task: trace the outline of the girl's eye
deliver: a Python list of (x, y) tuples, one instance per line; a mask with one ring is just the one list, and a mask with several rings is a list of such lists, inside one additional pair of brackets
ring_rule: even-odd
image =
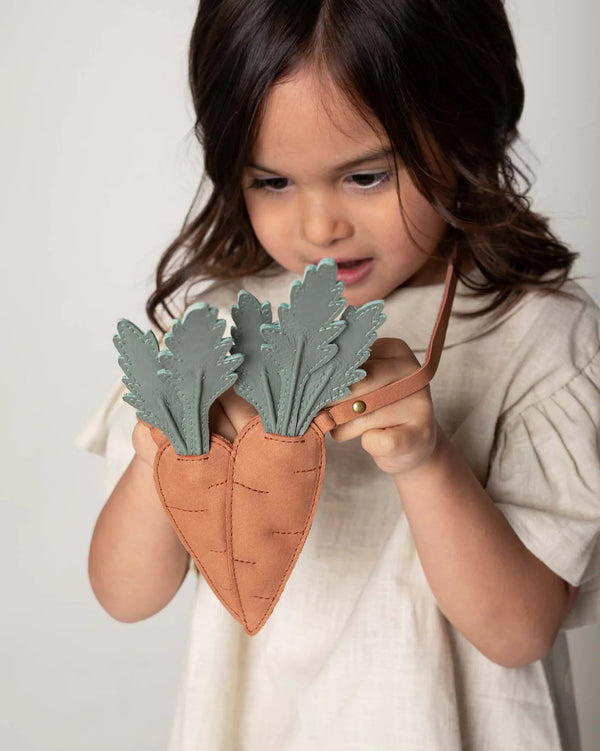
[(248, 188), (261, 190), (259, 189), (267, 190), (270, 192), (282, 192), (282, 188), (286, 186), (280, 184), (288, 182), (286, 178), (272, 178), (264, 179), (255, 178)]
[[(360, 183), (356, 183), (367, 190), (373, 190), (389, 180), (391, 174), (387, 171), (376, 173), (363, 173), (352, 175), (352, 179), (365, 180), (371, 184)], [(375, 183), (371, 182), (375, 179)]]
[[(349, 176), (352, 181), (358, 180), (354, 184), (361, 187), (362, 192), (373, 191), (390, 179), (390, 175), (389, 171), (374, 173), (359, 173)], [(249, 186), (250, 189), (266, 190), (273, 193), (283, 192), (283, 188), (287, 187), (286, 183), (289, 182), (287, 178), (254, 178), (252, 182)]]

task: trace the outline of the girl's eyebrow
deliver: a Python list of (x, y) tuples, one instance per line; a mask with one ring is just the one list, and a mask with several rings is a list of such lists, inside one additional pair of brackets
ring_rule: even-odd
[[(330, 170), (331, 175), (345, 170), (354, 168), (366, 162), (373, 161), (389, 156), (395, 152), (392, 148), (382, 149), (372, 148), (365, 152), (361, 155), (349, 161), (333, 166)], [(277, 171), (251, 162), (247, 166), (269, 173), (277, 174)]]

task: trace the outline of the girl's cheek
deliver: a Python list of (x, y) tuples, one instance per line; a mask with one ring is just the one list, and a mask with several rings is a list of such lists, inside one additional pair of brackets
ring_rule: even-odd
[(274, 209), (266, 205), (261, 205), (248, 206), (248, 212), (254, 232), (262, 246), (270, 253), (271, 249), (275, 249), (279, 247), (289, 239), (290, 226), (290, 220), (286, 213), (280, 210)]
[(282, 222), (281, 217), (275, 218), (270, 222), (267, 218), (263, 217), (264, 221), (257, 222), (254, 232), (260, 244), (267, 254), (279, 264), (289, 271), (301, 274), (305, 268), (302, 263), (298, 266), (299, 262), (293, 249), (294, 245), (291, 231), (287, 225)]

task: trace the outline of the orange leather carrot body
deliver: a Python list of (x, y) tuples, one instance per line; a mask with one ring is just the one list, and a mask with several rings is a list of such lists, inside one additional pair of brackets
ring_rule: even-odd
[(241, 623), (248, 634), (253, 635), (264, 625), (279, 599), (309, 532), (320, 493), (325, 463), (324, 435), (318, 427), (312, 424), (303, 436), (291, 437), (265, 433), (258, 415), (242, 429), (232, 444), (220, 435), (212, 434), (210, 453), (200, 456), (179, 456), (158, 428), (149, 426), (158, 448), (154, 468), (155, 485), (162, 503), (183, 543), (211, 588), (230, 613)]

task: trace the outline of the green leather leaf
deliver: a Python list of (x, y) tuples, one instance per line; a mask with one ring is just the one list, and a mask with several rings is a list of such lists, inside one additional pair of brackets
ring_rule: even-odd
[(230, 337), (222, 338), (226, 324), (225, 320), (217, 318), (218, 309), (203, 302), (191, 305), (186, 311), (182, 320), (174, 320), (171, 331), (166, 334), (164, 340), (167, 348), (159, 353), (159, 360), (164, 369), (160, 375), (162, 381), (172, 387), (178, 396), (183, 408), (180, 426), (189, 455), (207, 454), (210, 449), (209, 408), (219, 395), (233, 385), (237, 377), (235, 371), (245, 357), (241, 354), (227, 355), (234, 340)]
[(202, 455), (210, 450), (209, 409), (216, 398), (230, 386), (257, 409), (266, 432), (292, 436), (302, 435), (318, 411), (325, 405), (350, 393), (349, 386), (363, 378), (366, 372), (358, 367), (367, 359), (378, 328), (386, 318), (382, 311), (383, 301), (371, 301), (357, 310), (350, 305), (337, 320), (346, 300), (341, 296), (345, 285), (337, 280), (337, 267), (333, 259), (325, 258), (316, 266), (308, 265), (302, 279), (290, 286), (290, 302), (278, 305), (279, 321), (273, 323), (270, 302), (261, 303), (249, 292), (241, 290), (230, 312), (236, 325), (231, 328), (232, 337), (223, 338), (226, 321), (217, 318), (218, 310), (205, 303), (196, 303), (187, 309), (181, 321), (174, 320), (171, 331), (164, 336), (167, 348), (160, 351), (154, 332), (144, 333), (128, 319), (119, 319), (113, 341), (120, 354), (119, 363), (125, 374), (123, 381), (130, 391), (122, 398), (135, 408), (139, 418), (162, 430), (179, 455)]
[(169, 440), (177, 453), (185, 453), (186, 446), (177, 424), (176, 415), (180, 409), (177, 394), (170, 384), (163, 381), (160, 375), (159, 346), (155, 334), (150, 330), (145, 334), (132, 322), (124, 318), (117, 321), (118, 334), (113, 337), (113, 342), (120, 354), (118, 362), (125, 375), (122, 380), (130, 392), (123, 395), (123, 400), (135, 408), (137, 416), (142, 420), (160, 429)]
[(348, 387), (367, 375), (359, 366), (368, 358), (371, 345), (376, 337), (376, 329), (387, 319), (383, 312), (383, 301), (371, 301), (357, 309), (349, 305), (338, 320), (334, 320), (344, 307), (345, 299), (341, 297), (345, 284), (337, 281), (337, 267), (333, 259), (325, 258), (317, 266), (307, 265), (302, 281), (295, 281), (290, 288), (290, 304), (283, 303), (278, 307), (279, 321), (273, 323), (270, 302), (261, 303), (251, 294), (243, 290), (238, 293), (238, 304), (230, 308), (237, 327), (231, 327), (236, 351), (245, 355), (244, 363), (238, 370), (238, 380), (234, 387), (236, 392), (255, 406), (261, 418), (265, 432), (301, 436), (320, 409), (327, 404), (351, 393)]
[(290, 288), (290, 304), (283, 303), (278, 306), (279, 322), (272, 324), (262, 324), (260, 331), (267, 345), (263, 350), (269, 369), (280, 374), (281, 387), (277, 409), (276, 433), (283, 435), (296, 435), (296, 424), (305, 386), (311, 374), (318, 370), (336, 354), (337, 348), (332, 342), (343, 330), (346, 322), (334, 320), (344, 307), (345, 300), (341, 295), (345, 285), (337, 280), (337, 267), (333, 259), (323, 259), (317, 266), (309, 265), (305, 270), (302, 281), (294, 281)]
[(233, 390), (254, 406), (260, 416), (265, 432), (275, 432), (277, 416), (276, 407), (279, 401), (280, 383), (280, 376), (266, 360), (261, 350), (265, 345), (260, 330), (262, 323), (268, 324), (272, 322), (271, 304), (267, 301), (261, 304), (254, 295), (245, 290), (239, 290), (237, 304), (231, 305), (231, 313), (235, 325), (231, 327), (231, 333), (234, 343), (231, 352), (244, 354), (244, 360), (237, 370), (238, 378)]
[(306, 398), (301, 406), (297, 430), (297, 435), (302, 435), (320, 409), (329, 403), (350, 394), (349, 386), (365, 377), (366, 372), (358, 367), (369, 357), (370, 348), (376, 337), (376, 330), (387, 318), (382, 312), (384, 304), (382, 300), (368, 302), (358, 309), (348, 305), (341, 318), (346, 322), (346, 326), (335, 342), (338, 350), (335, 356), (320, 373), (312, 374), (305, 388)]

